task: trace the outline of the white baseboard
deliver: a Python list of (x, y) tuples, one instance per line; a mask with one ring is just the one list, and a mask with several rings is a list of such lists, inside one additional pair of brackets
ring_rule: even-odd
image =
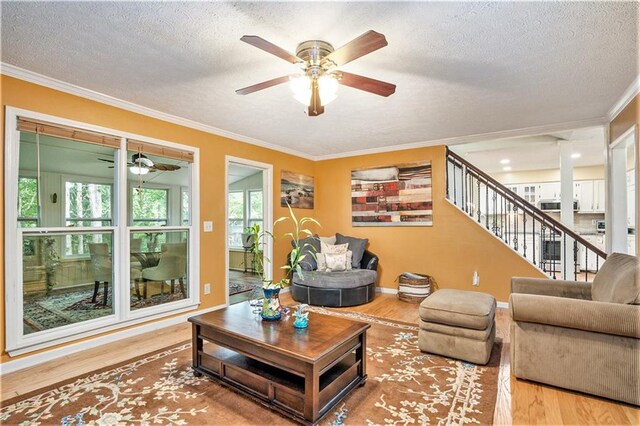
[(186, 321), (189, 317), (220, 309), (227, 306), (223, 304), (201, 310), (192, 311), (170, 318), (158, 321), (151, 322), (147, 324), (75, 343), (33, 355), (23, 357), (0, 364), (0, 376), (24, 369), (75, 353), (114, 342), (120, 340), (182, 323)]
[(500, 308), (508, 309), (509, 307), (509, 303), (507, 302), (502, 302), (498, 301), (497, 303), (497, 307)]

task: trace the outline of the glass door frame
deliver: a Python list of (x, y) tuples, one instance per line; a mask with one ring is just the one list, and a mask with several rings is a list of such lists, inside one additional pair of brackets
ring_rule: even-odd
[[(106, 332), (196, 309), (200, 305), (199, 236), (199, 148), (152, 138), (13, 107), (6, 105), (5, 114), (5, 257), (5, 350), (12, 356), (22, 354)], [(18, 117), (112, 135), (120, 138), (120, 147), (115, 154), (118, 160), (114, 164), (114, 185), (113, 226), (100, 228), (70, 228), (65, 227), (35, 228), (39, 234), (55, 234), (75, 232), (112, 232), (112, 253), (114, 277), (113, 287), (113, 314), (103, 317), (25, 335), (23, 331), (23, 303), (22, 238), (24, 233), (33, 233), (33, 229), (17, 227), (18, 217), (16, 202), (18, 195), (20, 133), (17, 129)], [(151, 144), (192, 152), (194, 161), (189, 164), (190, 184), (188, 188), (190, 204), (190, 221), (188, 226), (171, 227), (188, 232), (188, 298), (134, 311), (130, 311), (130, 266), (129, 235), (131, 227), (127, 226), (128, 196), (127, 165), (127, 139), (135, 139)]]

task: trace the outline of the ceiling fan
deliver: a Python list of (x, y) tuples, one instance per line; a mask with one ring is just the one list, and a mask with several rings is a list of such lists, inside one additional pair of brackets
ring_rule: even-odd
[[(139, 175), (143, 175), (150, 172), (165, 171), (175, 171), (180, 169), (182, 167), (172, 164), (154, 162), (146, 156), (140, 153), (132, 154), (131, 161), (127, 163), (127, 165), (132, 173)], [(111, 163), (114, 163), (114, 160), (101, 158), (98, 158), (98, 160)], [(113, 166), (109, 167), (113, 169)]]
[(295, 55), (257, 36), (245, 35), (240, 40), (281, 58), (293, 64), (300, 66), (302, 73), (280, 77), (236, 90), (236, 94), (245, 95), (290, 81), (296, 99), (308, 106), (308, 116), (316, 116), (324, 113), (324, 106), (335, 99), (338, 85), (340, 84), (378, 95), (387, 97), (394, 93), (396, 85), (339, 70), (337, 68), (383, 47), (388, 44), (384, 35), (370, 30), (335, 51), (331, 44), (321, 40), (312, 40), (303, 42), (298, 45)]

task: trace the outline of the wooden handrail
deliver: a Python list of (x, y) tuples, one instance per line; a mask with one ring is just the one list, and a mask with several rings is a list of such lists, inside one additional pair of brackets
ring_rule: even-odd
[(467, 170), (471, 169), (475, 175), (485, 181), (485, 184), (501, 191), (503, 196), (509, 199), (521, 209), (529, 211), (531, 216), (538, 216), (540, 221), (550, 225), (549, 228), (558, 229), (562, 231), (567, 235), (587, 248), (594, 252), (599, 256), (606, 259), (607, 255), (606, 253), (561, 223), (524, 199), (520, 196), (512, 191), (492, 177), (457, 154), (452, 151), (447, 147), (446, 150), (447, 162), (449, 157), (453, 158), (458, 162), (466, 166)]

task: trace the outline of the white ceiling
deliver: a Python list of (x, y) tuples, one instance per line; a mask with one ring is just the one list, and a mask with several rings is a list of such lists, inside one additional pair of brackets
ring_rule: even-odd
[[(638, 74), (638, 2), (436, 2), (432, 3), (336, 2), (326, 3), (128, 2), (2, 2), (2, 61), (13, 65), (127, 101), (314, 156), (603, 117)], [(397, 84), (397, 92), (387, 99), (343, 86), (323, 116), (307, 118), (285, 84), (246, 96), (237, 96), (233, 90), (292, 72), (293, 65), (239, 41), (242, 34), (256, 34), (292, 52), (302, 40), (321, 38), (338, 47), (370, 29), (385, 34), (390, 45), (344, 66), (344, 70)]]
[(508, 166), (511, 172), (556, 169), (560, 168), (560, 143), (567, 140), (571, 145), (572, 153), (580, 154), (580, 158), (572, 159), (574, 167), (596, 166), (603, 166), (605, 157), (605, 135), (602, 127), (596, 128), (587, 128), (535, 136), (495, 140), (451, 146), (451, 149), (482, 170), (488, 173), (502, 173), (505, 165), (501, 164), (500, 160), (509, 160)]
[(246, 178), (254, 175), (261, 172), (261, 170), (253, 167), (242, 165), (234, 163), (229, 163), (228, 169), (227, 183), (232, 184)]

